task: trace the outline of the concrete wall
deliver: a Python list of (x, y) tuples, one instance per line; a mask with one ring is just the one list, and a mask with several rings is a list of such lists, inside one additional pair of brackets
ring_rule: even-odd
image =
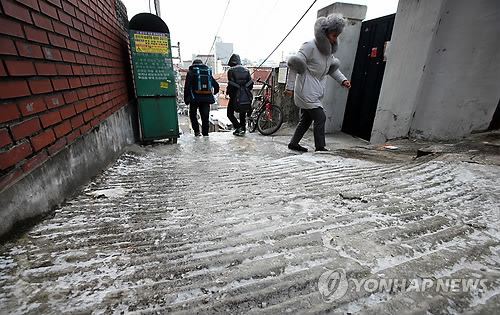
[(457, 139), (473, 132), (486, 129), (491, 120), (500, 96), (497, 82), (500, 80), (499, 53), (500, 46), (498, 33), (499, 5), (497, 0), (470, 1), (464, 0), (426, 0), (422, 1), (400, 0), (398, 7), (390, 49), (371, 137), (371, 143), (382, 143), (390, 139), (407, 136), (439, 140), (448, 140)]
[(414, 113), (423, 74), (432, 42), (439, 20), (443, 0), (426, 0), (422, 1), (400, 0), (398, 6), (384, 75), (371, 137), (371, 141), (377, 143), (384, 142), (388, 139), (407, 136)]
[[(360, 34), (362, 21), (366, 15), (367, 7), (362, 5), (357, 5), (345, 3), (335, 3), (318, 11), (318, 17), (327, 16), (333, 13), (341, 13), (347, 20), (347, 24), (343, 32), (339, 37), (339, 48), (334, 56), (340, 60), (341, 64), (340, 70), (349, 80), (351, 77)], [(323, 103), (327, 118), (325, 129), (327, 133), (341, 130), (348, 96), (348, 90), (342, 87), (334, 80), (327, 75), (325, 95)]]
[(87, 133), (84, 137), (80, 137), (73, 143), (49, 158), (36, 168), (8, 187), (0, 192), (0, 236), (8, 231), (18, 222), (42, 215), (51, 211), (54, 206), (60, 204), (80, 186), (91, 180), (91, 178), (109, 166), (123, 151), (126, 146), (135, 142), (137, 133), (137, 121), (136, 104), (133, 102), (117, 111), (107, 119)]
[(448, 140), (459, 139), (475, 131), (484, 131), (488, 128), (500, 98), (500, 2), (496, 0), (466, 1), (453, 1), (447, 0), (443, 5), (440, 17), (440, 22), (432, 43), (422, 81), (420, 96), (416, 102), (416, 111), (409, 133), (410, 137), (422, 137), (427, 139)]
[(274, 77), (273, 81), (272, 98), (273, 103), (279, 105), (282, 109), (284, 120), (283, 118), (284, 123), (294, 127), (298, 123), (300, 114), (300, 110), (295, 104), (293, 98), (284, 94), (286, 83), (278, 83), (279, 69), (281, 68), (277, 67), (274, 70)]

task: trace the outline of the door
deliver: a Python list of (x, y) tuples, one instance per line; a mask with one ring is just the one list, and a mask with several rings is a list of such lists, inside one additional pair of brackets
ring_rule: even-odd
[(395, 14), (363, 22), (351, 79), (352, 87), (349, 92), (342, 128), (342, 132), (349, 134), (368, 140), (370, 139), (372, 129), (385, 67), (384, 52), (386, 43), (390, 41), (395, 18)]

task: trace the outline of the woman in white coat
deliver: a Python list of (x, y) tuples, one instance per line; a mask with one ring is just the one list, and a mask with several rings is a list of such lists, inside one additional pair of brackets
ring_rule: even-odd
[(333, 53), (337, 52), (338, 45), (337, 38), (342, 32), (345, 26), (345, 20), (340, 14), (333, 14), (326, 17), (321, 17), (316, 20), (314, 27), (314, 31), (315, 39), (307, 42), (302, 45), (297, 55), (289, 58), (288, 65), (290, 69), (286, 86), (285, 94), (290, 96), (293, 95), (295, 104), (301, 109), (301, 114), (299, 122), (288, 146), (289, 149), (306, 152), (307, 148), (303, 147), (299, 143), (305, 133), (314, 121), (314, 139), (316, 151), (328, 151), (325, 147), (325, 127), (326, 117), (322, 103), (325, 87), (324, 83), (327, 73), (340, 84), (347, 88), (351, 86), (349, 81), (338, 69), (340, 64), (339, 60), (333, 57)]

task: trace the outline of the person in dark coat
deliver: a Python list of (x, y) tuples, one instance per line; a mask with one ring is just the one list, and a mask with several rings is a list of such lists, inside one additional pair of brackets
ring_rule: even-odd
[[(239, 54), (233, 54), (230, 58), (228, 64), (231, 67), (228, 71), (228, 81), (233, 82), (241, 86), (246, 84), (250, 81), (252, 81), (248, 88), (251, 91), (253, 87), (253, 82), (250, 73), (248, 69), (241, 65), (241, 60)], [(243, 112), (239, 112), (239, 117), (240, 121), (237, 120), (234, 114), (236, 94), (239, 89), (229, 84), (228, 83), (227, 92), (230, 98), (228, 105), (227, 112), (227, 116), (230, 120), (235, 130), (233, 133), (235, 135), (241, 135), (245, 134), (246, 130), (246, 117), (245, 119), (247, 113)]]
[[(195, 87), (197, 78), (197, 74), (195, 73), (193, 68), (208, 69), (208, 68), (200, 59), (196, 59), (190, 67), (186, 77), (184, 89), (184, 98), (185, 104), (189, 105), (189, 114), (191, 123), (195, 136), (208, 136), (209, 128), (209, 122), (210, 104), (216, 103), (215, 102), (214, 94), (219, 93), (219, 85), (212, 75), (210, 79), (213, 90), (213, 94), (211, 91), (206, 94), (200, 94), (196, 92)], [(199, 125), (197, 117), (197, 110), (199, 110), (202, 123), (202, 132), (200, 135)]]

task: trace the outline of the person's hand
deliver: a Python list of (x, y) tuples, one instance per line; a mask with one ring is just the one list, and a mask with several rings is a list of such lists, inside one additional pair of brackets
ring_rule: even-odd
[(351, 84), (349, 80), (344, 80), (342, 83), (342, 85), (348, 89), (349, 89), (351, 88)]
[(291, 90), (285, 89), (284, 94), (287, 96), (292, 96), (293, 95), (293, 91)]

